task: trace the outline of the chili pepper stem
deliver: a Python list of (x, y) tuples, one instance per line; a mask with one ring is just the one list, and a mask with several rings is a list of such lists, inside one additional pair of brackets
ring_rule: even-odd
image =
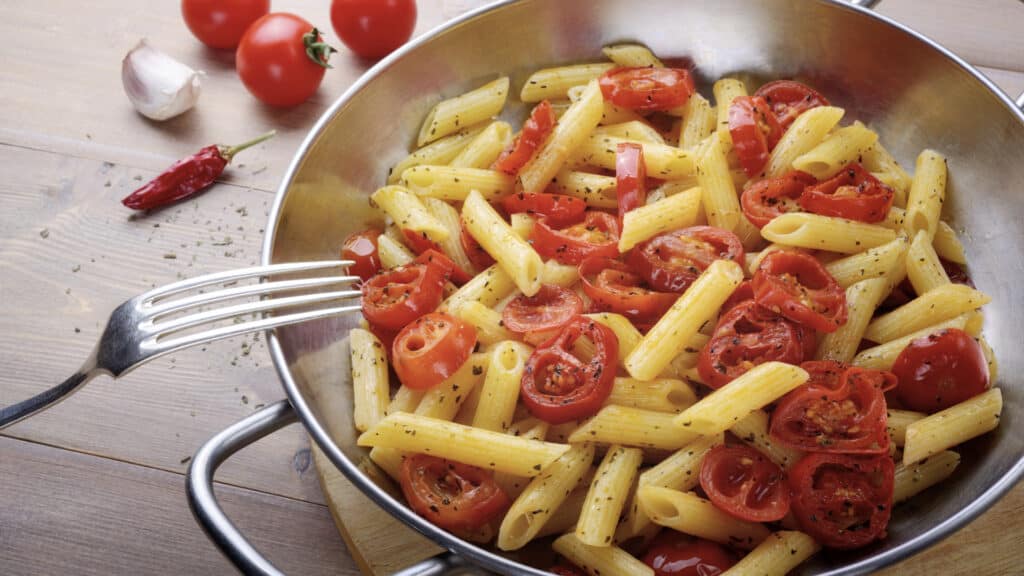
[(234, 155), (241, 151), (268, 140), (276, 135), (276, 130), (272, 130), (253, 139), (234, 146), (218, 146), (219, 151), (225, 160), (230, 163)]

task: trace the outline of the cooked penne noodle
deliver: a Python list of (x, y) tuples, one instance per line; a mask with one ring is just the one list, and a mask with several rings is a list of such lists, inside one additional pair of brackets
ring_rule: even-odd
[(636, 491), (641, 510), (655, 523), (688, 534), (716, 542), (746, 549), (752, 549), (770, 535), (770, 531), (762, 524), (738, 519), (718, 509), (708, 500), (703, 499), (692, 492), (686, 492), (655, 486), (642, 486)]
[(382, 344), (369, 330), (357, 328), (350, 331), (349, 337), (352, 371), (354, 425), (357, 430), (362, 432), (383, 418), (390, 400), (389, 395), (388, 367), (386, 353)]
[(466, 145), (460, 153), (449, 162), (450, 166), (458, 168), (475, 168), (482, 169), (490, 167), (497, 159), (503, 150), (512, 143), (512, 128), (507, 122), (495, 121), (490, 124)]
[(473, 388), (477, 387), (483, 378), (489, 364), (487, 354), (478, 353), (470, 356), (456, 372), (442, 382), (427, 390), (422, 396), (414, 412), (416, 415), (443, 420), (452, 420), (458, 412), (462, 403)]
[(643, 455), (640, 449), (613, 445), (608, 450), (599, 467), (588, 492), (587, 498), (576, 525), (575, 534), (580, 541), (591, 546), (610, 546), (616, 529), (617, 523), (641, 464)]
[(917, 158), (915, 173), (907, 201), (906, 218), (904, 225), (908, 234), (912, 236), (921, 230), (926, 230), (929, 239), (933, 239), (936, 234), (946, 191), (947, 171), (946, 160), (944, 156), (932, 150), (923, 150)]
[(592, 576), (654, 576), (654, 570), (624, 550), (616, 546), (607, 546), (599, 547), (586, 545), (578, 539), (574, 533), (568, 533), (556, 539), (552, 545), (553, 549), (574, 564), (584, 569)]
[(625, 359), (639, 343), (642, 339), (642, 335), (628, 319), (621, 315), (613, 313), (593, 313), (586, 316), (610, 328), (615, 334), (617, 338), (620, 364), (624, 365)]
[(579, 279), (578, 266), (563, 265), (552, 259), (545, 262), (542, 271), (541, 278), (543, 284), (551, 284), (567, 288), (576, 283)]
[(912, 178), (883, 146), (879, 140), (862, 155), (862, 162), (865, 168), (873, 173), (894, 190), (894, 198), (893, 205), (899, 207), (906, 207), (908, 195), (912, 182)]
[(424, 390), (415, 390), (403, 385), (398, 389), (388, 405), (386, 409), (385, 415), (390, 415), (399, 412), (407, 412), (411, 413), (415, 411), (426, 391)]
[(612, 176), (608, 176), (574, 171), (564, 168), (552, 179), (551, 190), (557, 193), (564, 194), (579, 198), (585, 201), (590, 208), (617, 208), (616, 179)]
[(847, 321), (832, 333), (825, 334), (819, 344), (815, 358), (821, 360), (834, 360), (838, 362), (848, 363), (855, 357), (865, 331), (872, 318), (875, 310), (889, 292), (891, 287), (888, 279), (883, 277), (860, 281), (846, 289)]
[(520, 100), (525, 103), (539, 102), (545, 99), (561, 99), (567, 97), (570, 88), (587, 84), (595, 80), (607, 71), (616, 66), (610, 63), (592, 63), (566, 66), (539, 70), (533, 73), (524, 84), (520, 94)]
[(858, 121), (852, 125), (836, 130), (823, 141), (812, 149), (794, 159), (792, 163), (793, 168), (807, 172), (819, 180), (829, 179), (850, 163), (856, 162), (864, 152), (873, 146), (878, 139), (878, 135)]
[(793, 162), (799, 157), (809, 152), (823, 142), (828, 134), (838, 123), (844, 115), (844, 109), (830, 106), (820, 106), (806, 111), (799, 115), (782, 137), (771, 153), (765, 172), (766, 178), (778, 178), (792, 169)]
[(574, 529), (578, 518), (586, 499), (588, 488), (584, 487), (572, 491), (558, 506), (536, 534), (535, 538), (542, 538), (548, 536), (570, 532)]
[(608, 405), (574, 431), (567, 440), (571, 444), (589, 442), (601, 444), (618, 444), (643, 448), (654, 448), (668, 450), (675, 450), (695, 440), (698, 434), (680, 430), (673, 424), (674, 414), (613, 405)]
[(498, 171), (487, 169), (430, 165), (420, 165), (408, 169), (401, 175), (401, 182), (417, 195), (448, 201), (464, 201), (471, 191), (475, 190), (479, 192), (488, 200), (496, 200), (513, 192), (515, 182), (513, 177)]
[(879, 370), (890, 370), (897, 357), (903, 349), (913, 341), (944, 329), (953, 328), (962, 329), (967, 325), (968, 314), (961, 315), (889, 341), (883, 344), (863, 350), (855, 355), (851, 363), (856, 366)]
[(890, 228), (856, 221), (802, 212), (794, 212), (781, 215), (773, 219), (761, 229), (762, 236), (769, 241), (785, 245), (808, 249), (824, 250), (848, 254), (855, 254), (896, 240), (896, 232)]
[(779, 531), (771, 534), (754, 549), (733, 566), (722, 573), (722, 576), (784, 576), (817, 552), (822, 547), (810, 536), (800, 531)]
[(665, 144), (665, 140), (658, 131), (640, 119), (621, 123), (601, 126), (594, 130), (593, 134), (600, 136), (610, 136), (642, 142), (657, 144)]
[(396, 449), (380, 447), (375, 447), (370, 451), (369, 456), (371, 460), (396, 482), (401, 482), (401, 474), (402, 464), (405, 457), (405, 452)]
[(874, 342), (884, 343), (974, 310), (989, 302), (991, 298), (983, 293), (965, 285), (957, 284), (947, 284), (935, 288), (893, 311), (878, 317), (868, 326), (863, 337)]
[(755, 410), (748, 415), (733, 424), (729, 431), (742, 441), (758, 450), (785, 470), (799, 461), (803, 453), (774, 441), (769, 434), (770, 417), (764, 410)]
[(590, 135), (572, 155), (574, 162), (614, 171), (616, 164), (616, 151), (619, 143), (639, 143), (643, 149), (643, 157), (648, 177), (669, 180), (683, 179), (696, 173), (696, 160), (690, 152), (672, 146), (607, 135)]
[(914, 463), (993, 430), (998, 426), (1003, 402), (1000, 388), (993, 388), (985, 392), (958, 404), (909, 424), (906, 429), (902, 463), (906, 466)]
[(943, 451), (910, 465), (899, 463), (895, 466), (893, 503), (896, 504), (907, 500), (930, 487), (948, 478), (955, 470), (960, 462), (960, 455), (951, 451)]
[(477, 275), (444, 301), (438, 309), (443, 312), (456, 312), (465, 302), (476, 301), (488, 307), (493, 307), (515, 291), (516, 286), (511, 277), (496, 263)]
[(665, 66), (647, 47), (637, 44), (620, 44), (618, 45), (607, 46), (602, 49), (602, 53), (610, 60), (620, 67), (653, 67), (660, 68)]
[(744, 278), (740, 266), (731, 260), (716, 260), (705, 270), (651, 329), (626, 359), (625, 366), (630, 375), (641, 380), (650, 380), (658, 376), (679, 353), (683, 352), (689, 342), (705, 322), (709, 321)]
[(696, 402), (696, 395), (692, 388), (683, 380), (671, 378), (661, 378), (649, 381), (642, 381), (626, 377), (615, 377), (611, 393), (605, 403), (607, 405), (616, 405), (668, 413), (678, 413)]
[(627, 252), (638, 244), (663, 232), (695, 226), (701, 204), (702, 192), (701, 188), (692, 188), (687, 191), (667, 197), (652, 204), (648, 204), (631, 210), (624, 215), (621, 233), (618, 246), (620, 252)]
[(526, 213), (515, 213), (510, 216), (510, 224), (515, 234), (524, 240), (528, 241), (532, 233), (535, 223), (534, 217)]
[(396, 185), (390, 185), (379, 189), (371, 195), (371, 201), (393, 219), (397, 228), (416, 233), (422, 233), (434, 242), (440, 242), (448, 238), (449, 230), (429, 212), (419, 198), (404, 187)]
[(503, 431), (511, 424), (519, 396), (521, 382), (526, 362), (532, 352), (531, 348), (519, 342), (507, 341), (498, 344), (488, 355), (489, 366), (482, 385), (481, 400), (473, 419), (472, 426), (488, 430)]
[(988, 366), (990, 382), (996, 382), (998, 377), (998, 363), (993, 351), (985, 338), (981, 337), (978, 341), (985, 356)]
[(533, 477), (539, 475), (541, 471), (570, 449), (567, 445), (520, 438), (497, 432), (483, 430), (438, 419), (402, 412), (389, 415), (358, 437), (358, 446), (381, 446), (400, 449), (411, 452), (423, 453), (483, 468), (521, 476)]
[(679, 147), (685, 149), (691, 149), (710, 136), (714, 130), (717, 119), (717, 114), (709, 101), (698, 93), (693, 93), (685, 106), (679, 142)]
[(905, 442), (906, 430), (907, 426), (927, 416), (925, 413), (890, 408), (887, 411), (887, 428), (891, 441), (897, 446), (903, 446)]
[(805, 382), (809, 376), (807, 372), (796, 366), (778, 362), (768, 362), (754, 367), (742, 375), (702, 399), (679, 415), (675, 416), (675, 425), (685, 430), (699, 434), (715, 434), (727, 430), (755, 410), (762, 408)]
[(726, 150), (730, 150), (732, 146), (732, 141), (729, 129), (728, 114), (731, 103), (735, 98), (749, 95), (743, 81), (733, 78), (721, 78), (713, 84), (713, 90), (717, 111), (717, 119), (716, 132), (720, 137)]
[[(618, 124), (633, 121), (642, 121), (644, 117), (631, 110), (614, 105), (612, 102), (605, 100), (603, 103), (603, 110), (599, 124), (602, 126)], [(570, 102), (577, 102), (581, 97), (587, 85), (580, 85), (569, 88), (568, 95)]]
[(934, 288), (950, 283), (950, 280), (936, 253), (926, 230), (919, 230), (914, 236), (907, 253), (906, 260), (907, 276), (918, 295), (923, 294)]
[(455, 312), (458, 317), (474, 326), (477, 330), (478, 341), (485, 345), (495, 344), (503, 341), (515, 339), (516, 335), (504, 327), (501, 314), (492, 308), (488, 307), (477, 301), (468, 301), (461, 305)]
[(472, 191), (462, 206), (463, 221), (469, 233), (497, 262), (513, 280), (518, 289), (528, 296), (533, 296), (540, 290), (543, 261), (530, 244), (518, 236), (491, 205), (477, 192)]
[(453, 98), (439, 102), (428, 114), (420, 130), (417, 146), (423, 145), (458, 131), (462, 128), (472, 126), (498, 115), (504, 107), (509, 89), (509, 77), (502, 77), (474, 90)]
[(474, 268), (468, 257), (461, 241), (461, 235), (462, 227), (460, 214), (453, 206), (443, 201), (432, 198), (423, 198), (422, 201), (428, 210), (449, 232), (448, 236), (445, 240), (438, 243), (444, 253), (457, 265), (463, 270), (471, 272)]
[(895, 268), (898, 261), (904, 259), (908, 248), (908, 243), (905, 237), (898, 237), (892, 241), (846, 257), (825, 264), (826, 269), (843, 288), (848, 288), (854, 284), (863, 280), (883, 277)]
[(426, 164), (431, 165), (446, 165), (456, 158), (484, 129), (483, 125), (462, 130), (456, 133), (437, 140), (428, 145), (418, 149), (402, 160), (389, 170), (387, 184), (397, 184), (405, 170), (415, 166)]
[(967, 264), (964, 248), (952, 227), (945, 222), (940, 220), (937, 227), (933, 242), (933, 246), (937, 254), (941, 257), (945, 259), (961, 265)]
[(378, 236), (377, 242), (378, 246), (378, 255), (383, 269), (389, 269), (407, 264), (413, 261), (415, 256), (410, 250), (403, 245), (392, 240), (389, 236), (383, 234)]
[(706, 146), (702, 146), (698, 157), (697, 180), (702, 191), (702, 201), (705, 214), (710, 225), (734, 232), (739, 226), (742, 215), (736, 189), (730, 172), (723, 141), (719, 138), (712, 138)]

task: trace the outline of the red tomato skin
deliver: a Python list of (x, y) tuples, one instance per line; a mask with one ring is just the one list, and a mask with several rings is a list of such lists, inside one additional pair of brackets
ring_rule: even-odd
[(361, 305), (363, 314), (369, 322), (387, 330), (399, 330), (417, 318), (433, 310), (440, 304), (447, 275), (446, 271), (438, 265), (413, 263), (379, 273), (363, 283)]
[(478, 271), (482, 271), (495, 263), (495, 261), (472, 236), (466, 228), (464, 223), (461, 223), (460, 241), (465, 252), (469, 260)]
[(512, 175), (516, 175), (522, 167), (528, 163), (533, 157), (552, 131), (556, 122), (555, 114), (548, 100), (543, 100), (531, 110), (531, 115), (524, 124), (520, 134), (513, 143), (511, 147), (503, 152), (495, 162), (493, 169)]
[(502, 205), (509, 214), (520, 213), (547, 216), (547, 221), (553, 226), (567, 226), (582, 221), (586, 208), (586, 203), (581, 199), (567, 195), (543, 193), (531, 193), (522, 192), (509, 195), (502, 199)]
[(854, 163), (845, 167), (831, 179), (806, 187), (798, 200), (800, 205), (806, 211), (821, 215), (849, 219), (871, 223), (875, 223), (885, 220), (894, 199), (894, 191), (875, 177), (858, 163)]
[(341, 252), (341, 258), (355, 262), (348, 269), (349, 273), (357, 276), (364, 282), (381, 270), (381, 265), (378, 252), (377, 239), (382, 232), (377, 229), (370, 228), (366, 230), (349, 235), (345, 240)]
[(407, 41), (411, 36), (415, 27), (417, 12), (415, 0), (333, 0), (331, 6), (331, 20), (334, 30), (348, 48), (361, 57), (367, 59), (379, 59), (389, 54)]
[(817, 107), (830, 105), (828, 100), (822, 95), (805, 84), (790, 80), (779, 80), (765, 84), (755, 92), (755, 96), (763, 98), (769, 106), (783, 130), (787, 129), (798, 116), (807, 110)]
[[(791, 251), (777, 251), (770, 254), (763, 259), (752, 280), (755, 299), (759, 304), (796, 322), (822, 332), (830, 333), (835, 331), (846, 322), (847, 314), (845, 291), (815, 258), (803, 252)], [(801, 302), (800, 294), (805, 294), (811, 305)]]
[(647, 195), (646, 188), (647, 173), (641, 144), (628, 142), (618, 144), (616, 154), (616, 188), (618, 204), (618, 214), (620, 225), (626, 213), (645, 204)]
[(937, 412), (969, 399), (987, 390), (990, 384), (988, 364), (980, 345), (963, 330), (955, 329), (946, 329), (912, 341), (898, 356), (891, 369), (899, 381), (894, 393), (899, 402), (908, 409), (930, 413)]
[(580, 568), (572, 564), (566, 563), (561, 563), (550, 568), (547, 572), (560, 576), (587, 576), (587, 572)]
[[(552, 339), (537, 347), (528, 359), (521, 382), (521, 399), (532, 414), (545, 422), (559, 424), (584, 418), (594, 414), (599, 410), (611, 392), (618, 360), (618, 341), (612, 329), (583, 316), (576, 316)], [(594, 343), (596, 351), (592, 359), (586, 364), (571, 354), (572, 346), (581, 335), (586, 335)], [(558, 366), (549, 373), (547, 368)]]
[(771, 150), (782, 136), (782, 128), (762, 97), (741, 96), (733, 100), (729, 107), (728, 114), (729, 129), (735, 152), (746, 174), (752, 178), (758, 175), (768, 160)]
[(817, 180), (812, 176), (806, 173), (794, 170), (778, 178), (761, 180), (744, 190), (741, 197), (741, 204), (744, 214), (751, 223), (759, 229), (764, 227), (774, 218), (785, 213), (798, 211), (800, 209), (799, 200), (807, 187), (816, 184)]
[(400, 486), (410, 507), (417, 513), (443, 529), (454, 531), (478, 529), (503, 513), (510, 505), (509, 497), (494, 480), (493, 474), (480, 468), (423, 454), (410, 454), (404, 458), (401, 471)]
[(414, 390), (424, 390), (436, 386), (452, 375), (469, 357), (477, 342), (476, 329), (471, 325), (447, 314), (434, 312), (422, 316), (406, 326), (397, 334), (392, 346), (392, 364), (402, 384)]
[(789, 513), (790, 499), (785, 475), (779, 466), (755, 449), (744, 445), (727, 446), (723, 444), (713, 448), (703, 458), (700, 473), (700, 484), (716, 508), (742, 520), (757, 522), (779, 521)]
[(423, 232), (416, 232), (412, 230), (403, 228), (402, 233), (405, 239), (405, 243), (414, 253), (418, 255), (422, 254), (428, 250), (433, 250), (439, 252), (443, 251), (437, 243), (432, 241)]
[[(575, 224), (566, 228), (559, 228), (544, 217), (537, 219), (530, 238), (534, 248), (545, 260), (553, 258), (562, 264), (579, 265), (585, 258), (595, 256), (616, 257), (618, 253), (619, 226), (615, 217), (603, 212), (587, 211), (582, 222)], [(598, 232), (603, 242), (591, 242), (584, 236)]]
[(606, 257), (594, 256), (584, 260), (578, 268), (584, 292), (591, 300), (594, 309), (604, 312), (615, 312), (625, 316), (635, 323), (643, 324), (656, 322), (672, 305), (678, 298), (678, 294), (653, 291), (644, 286), (642, 279), (623, 263)]
[[(861, 457), (841, 454), (811, 453), (803, 458), (788, 471), (791, 494), (791, 509), (802, 530), (826, 547), (841, 549), (861, 548), (875, 540), (884, 538), (892, 507), (894, 480), (894, 462), (889, 456)], [(846, 530), (840, 521), (859, 512), (857, 519), (868, 524), (866, 528), (854, 531)]]
[(625, 67), (612, 69), (604, 73), (599, 79), (599, 84), (605, 99), (622, 108), (645, 111), (666, 110), (685, 105), (695, 90), (693, 78), (687, 69), (673, 68)]
[(745, 265), (745, 253), (740, 239), (733, 232), (709, 226), (695, 226), (689, 228), (662, 233), (637, 245), (627, 256), (627, 261), (647, 282), (656, 291), (683, 293), (713, 261), (719, 259), (732, 260), (741, 266)]
[(724, 315), (738, 305), (754, 298), (752, 284), (751, 280), (744, 280), (733, 292), (727, 300), (723, 304), (719, 313), (720, 318), (726, 316)]
[(446, 255), (438, 249), (428, 248), (417, 256), (414, 262), (420, 264), (432, 264), (443, 269), (447, 277), (457, 286), (462, 286), (473, 277), (456, 264)]
[(704, 383), (714, 389), (718, 389), (747, 372), (750, 368), (771, 361), (799, 364), (805, 359), (805, 344), (803, 339), (809, 337), (794, 323), (761, 306), (752, 300), (747, 300), (722, 314), (711, 338), (701, 350), (698, 359), (698, 371)]
[(657, 536), (642, 559), (645, 564), (653, 569), (656, 576), (717, 576), (732, 567), (736, 562), (735, 557), (725, 548), (711, 541), (687, 537), (680, 533), (667, 529)]
[(326, 69), (312, 61), (306, 52), (303, 36), (314, 29), (313, 25), (301, 17), (288, 13), (271, 13), (260, 18), (249, 27), (240, 42), (236, 54), (236, 67), (240, 78), (251, 94), (268, 105), (279, 107), (290, 107), (304, 102), (315, 93), (321, 82)]
[(215, 49), (235, 49), (249, 26), (270, 11), (270, 0), (183, 0), (181, 4), (182, 17), (192, 34), (204, 44)]
[(538, 293), (531, 297), (520, 295), (507, 304), (502, 313), (502, 324), (510, 331), (522, 334), (532, 332), (548, 330), (562, 327), (574, 317), (583, 312), (583, 301), (575, 292), (555, 285), (544, 284)]

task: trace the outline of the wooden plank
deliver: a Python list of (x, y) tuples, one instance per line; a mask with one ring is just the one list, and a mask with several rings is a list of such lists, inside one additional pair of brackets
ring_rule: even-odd
[[(146, 216), (134, 216), (117, 201), (152, 173), (99, 162), (0, 145), (0, 299), (5, 305), (0, 320), (0, 406), (24, 399), (65, 379), (81, 364), (97, 340), (110, 312), (123, 301), (153, 286), (192, 276), (256, 263), (271, 193), (219, 184), (195, 200)], [(260, 334), (197, 347), (151, 363), (116, 382), (100, 376), (67, 402), (3, 431), (12, 436), (178, 472), (187, 466), (181, 461), (221, 428), (284, 396)], [(310, 465), (309, 443), (299, 426), (291, 426), (245, 450), (226, 464), (220, 476), (225, 482), (314, 502), (322, 502), (322, 494)]]
[[(229, 574), (235, 572), (196, 525), (187, 506), (182, 475), (65, 451), (9, 438), (0, 438), (0, 571), (7, 576), (65, 574), (106, 576), (112, 574), (158, 575), (171, 574)], [(268, 558), (287, 573), (309, 575), (355, 575), (359, 573), (336, 536), (326, 507), (243, 489), (221, 486), (216, 490), (227, 514)]]

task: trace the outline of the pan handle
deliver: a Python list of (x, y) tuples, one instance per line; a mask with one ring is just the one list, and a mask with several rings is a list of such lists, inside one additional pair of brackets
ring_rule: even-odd
[(287, 400), (282, 400), (260, 410), (220, 432), (201, 447), (191, 461), (186, 478), (186, 487), (189, 504), (194, 516), (213, 543), (243, 574), (263, 576), (284, 576), (282, 572), (266, 559), (247, 540), (225, 514), (217, 501), (213, 486), (213, 477), (218, 467), (237, 451), (296, 421), (297, 415)]

